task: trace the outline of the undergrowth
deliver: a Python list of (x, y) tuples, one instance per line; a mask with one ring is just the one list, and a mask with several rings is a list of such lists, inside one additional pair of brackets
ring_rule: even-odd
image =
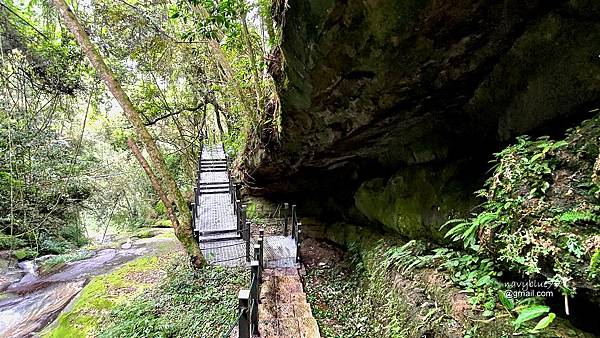
[[(451, 332), (461, 336), (473, 327), (466, 328), (449, 315), (448, 306), (442, 304), (443, 299), (452, 293), (444, 287), (432, 285), (427, 291), (423, 282), (411, 278), (411, 272), (432, 262), (432, 257), (419, 256), (403, 247), (402, 252), (394, 251), (405, 257), (402, 266), (396, 265), (399, 261), (391, 257), (393, 248), (388, 248), (382, 242), (377, 247), (361, 251), (356, 244), (350, 245), (347, 259), (330, 267), (316, 267), (308, 270), (306, 282), (306, 291), (323, 337), (402, 337), (441, 336), (447, 335)], [(431, 277), (436, 276), (436, 271), (420, 271), (424, 276)], [(390, 274), (396, 269), (404, 272), (399, 275)]]
[[(481, 312), (482, 317), (493, 319), (500, 318), (507, 318), (513, 323), (515, 334), (536, 334), (547, 328), (553, 321), (556, 315), (550, 311), (549, 307), (544, 305), (542, 299), (533, 297), (517, 298), (510, 297), (510, 289), (508, 297), (505, 284), (501, 282), (502, 271), (498, 271), (493, 260), (474, 254), (467, 253), (448, 248), (435, 248), (429, 250), (423, 242), (412, 240), (403, 245), (391, 247), (384, 252), (385, 259), (383, 266), (385, 271), (394, 270), (405, 276), (410, 276), (414, 271), (428, 267), (441, 271), (446, 272), (453, 284), (459, 288), (467, 296), (473, 312)], [(477, 333), (477, 324), (470, 329)], [(467, 333), (468, 338), (473, 336)]]
[(70, 309), (59, 316), (56, 326), (41, 336), (46, 337), (212, 337), (221, 336), (236, 319), (238, 304), (237, 296), (239, 289), (245, 286), (249, 278), (247, 271), (243, 269), (206, 266), (199, 270), (194, 270), (183, 253), (178, 252), (157, 256), (144, 257), (128, 263), (112, 272), (105, 275), (94, 277), (85, 287)]
[(586, 121), (579, 127), (568, 131), (564, 140), (555, 141), (545, 137), (534, 139), (527, 137), (518, 138), (516, 143), (497, 153), (494, 171), (482, 190), (476, 193), (485, 201), (469, 219), (449, 221), (451, 227), (446, 236), (463, 243), (466, 249), (494, 259), (503, 268), (530, 278), (542, 278), (561, 290), (564, 295), (572, 296), (579, 287), (596, 290), (600, 289), (600, 281), (598, 271), (598, 252), (600, 248), (600, 183), (598, 179), (600, 124), (600, 115), (593, 119)]
[(205, 267), (198, 271), (193, 271), (185, 259), (175, 261), (167, 271), (167, 276), (160, 284), (141, 294), (132, 300), (120, 304), (112, 310), (104, 328), (100, 332), (99, 337), (198, 337), (219, 336), (226, 331), (236, 318), (237, 312), (237, 296), (239, 289), (246, 284), (248, 279), (247, 272), (243, 269), (227, 268), (211, 266)]
[(354, 267), (347, 261), (328, 268), (319, 268), (310, 270), (306, 277), (306, 288), (307, 296), (323, 337), (366, 337), (387, 336), (386, 331), (389, 308), (382, 308), (380, 304), (375, 304), (372, 295), (375, 291), (364, 282), (364, 271), (359, 267)]

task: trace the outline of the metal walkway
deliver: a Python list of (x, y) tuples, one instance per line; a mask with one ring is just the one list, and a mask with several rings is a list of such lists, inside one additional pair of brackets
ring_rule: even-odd
[[(230, 165), (221, 144), (203, 147), (198, 163), (197, 182), (195, 190), (194, 216), (193, 220), (196, 238), (205, 257), (210, 264), (226, 266), (244, 266), (249, 264), (254, 246), (258, 240), (250, 235), (249, 223), (245, 222), (245, 213), (240, 211), (241, 207), (237, 198), (238, 193), (232, 182), (229, 170)], [(271, 268), (296, 266), (297, 246), (296, 241), (290, 236), (265, 236), (264, 241), (264, 260), (265, 266)]]

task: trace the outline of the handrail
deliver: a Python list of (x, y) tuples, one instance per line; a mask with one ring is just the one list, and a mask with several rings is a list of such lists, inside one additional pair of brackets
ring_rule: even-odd
[[(297, 212), (297, 208), (294, 203), (291, 207), (291, 236), (295, 239), (296, 247), (296, 258), (295, 256), (296, 263), (300, 263), (300, 253), (301, 237), (302, 231), (300, 228), (302, 223), (298, 221)], [(287, 212), (286, 215), (286, 219), (285, 224), (287, 229)]]
[[(251, 240), (250, 235), (250, 222), (244, 219), (245, 228), (244, 226), (242, 234), (245, 241), (247, 252), (246, 256), (250, 263), (251, 274), (249, 288), (240, 290), (238, 297), (239, 301), (238, 318), (233, 325), (238, 324), (239, 332), (239, 338), (249, 338), (258, 334), (259, 308), (258, 306), (261, 292), (262, 275), (265, 265), (264, 257), (265, 233), (264, 228), (259, 229), (259, 237), (256, 244), (253, 247), (253, 253), (251, 257), (249, 248)], [(300, 247), (302, 231), (301, 224), (298, 219), (296, 205), (293, 204), (289, 215), (286, 211), (284, 226), (287, 226), (288, 218), (291, 218), (291, 234), (295, 240), (296, 246), (296, 262), (300, 262)], [(238, 204), (239, 215), (238, 222), (245, 216), (245, 206), (238, 201), (235, 202)], [(230, 328), (223, 338), (231, 334), (233, 328)], [(288, 210), (287, 206), (284, 210)]]
[(249, 338), (258, 334), (259, 303), (262, 278), (263, 264), (262, 260), (264, 247), (263, 246), (263, 238), (261, 237), (258, 244), (254, 245), (254, 257), (250, 264), (250, 269), (251, 275), (249, 289), (241, 289), (238, 294), (239, 305), (238, 306), (238, 316), (231, 326), (222, 337), (229, 338), (236, 325), (238, 326), (238, 338)]
[[(192, 214), (191, 225), (196, 241), (200, 242), (200, 232), (196, 229), (196, 225), (198, 214), (198, 209), (200, 205), (201, 178), (202, 172), (202, 153), (204, 146), (204, 142), (206, 138), (201, 130), (198, 132), (199, 150), (197, 161), (196, 174), (196, 181), (193, 189), (194, 199), (192, 205)], [(226, 169), (230, 195), (237, 221), (237, 230), (240, 235), (242, 235), (243, 227), (246, 219), (245, 212), (240, 213), (242, 208), (240, 208), (242, 202), (238, 199), (240, 195), (239, 184), (235, 184), (231, 172), (231, 168), (232, 162), (230, 157), (225, 152), (226, 162)]]
[(198, 191), (200, 187), (201, 164), (201, 160), (204, 140), (204, 136), (201, 129), (198, 132), (199, 149), (197, 165), (196, 182), (193, 189), (194, 201), (192, 205), (192, 209), (191, 228), (193, 232), (194, 237), (197, 242), (199, 242), (199, 233), (196, 227), (196, 221), (199, 204), (199, 196)]

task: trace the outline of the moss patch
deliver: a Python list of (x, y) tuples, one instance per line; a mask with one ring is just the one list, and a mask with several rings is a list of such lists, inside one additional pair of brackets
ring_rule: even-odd
[(145, 292), (114, 307), (107, 319), (98, 337), (221, 337), (235, 320), (237, 312), (237, 296), (239, 289), (245, 287), (248, 282), (249, 276), (247, 270), (242, 268), (226, 268), (215, 266), (207, 266), (197, 271), (191, 268), (184, 256), (180, 255), (170, 264), (165, 278), (158, 284)]
[(470, 189), (457, 178), (457, 167), (452, 165), (439, 169), (429, 167), (412, 167), (401, 170), (388, 180), (380, 178), (365, 182), (355, 194), (355, 206), (369, 219), (381, 223), (388, 229), (408, 238), (428, 238), (443, 242), (443, 234), (439, 228), (450, 218), (465, 215), (475, 204), (475, 199), (469, 194)]
[(172, 227), (172, 225), (170, 221), (166, 219), (160, 219), (162, 220), (158, 220), (151, 226), (155, 227), (160, 228), (168, 228)]
[(137, 294), (151, 286), (161, 275), (159, 260), (157, 257), (144, 257), (128, 263), (107, 275), (95, 277), (85, 286), (80, 295), (74, 302), (72, 309), (60, 315), (58, 319), (58, 326), (50, 331), (43, 334), (43, 337), (57, 338), (62, 337), (83, 337), (96, 336), (105, 318), (112, 308), (120, 304), (133, 295)]

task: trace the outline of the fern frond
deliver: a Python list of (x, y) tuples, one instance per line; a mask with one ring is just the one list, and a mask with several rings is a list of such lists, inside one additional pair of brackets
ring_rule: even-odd
[(600, 223), (600, 216), (596, 215), (589, 211), (579, 211), (573, 210), (562, 213), (559, 217), (559, 220), (563, 222), (569, 223), (586, 222)]

